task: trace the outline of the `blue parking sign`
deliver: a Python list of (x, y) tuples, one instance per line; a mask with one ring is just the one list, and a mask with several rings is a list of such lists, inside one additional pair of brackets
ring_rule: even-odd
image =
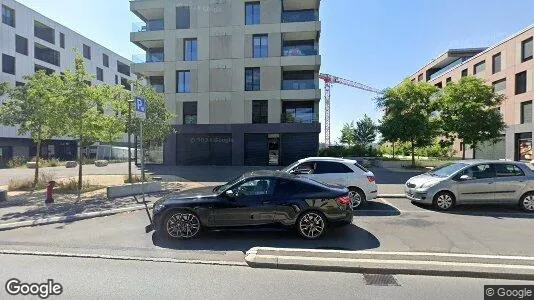
[(146, 101), (144, 98), (140, 97), (136, 97), (135, 100), (135, 107), (136, 115), (138, 118), (145, 119), (146, 117)]

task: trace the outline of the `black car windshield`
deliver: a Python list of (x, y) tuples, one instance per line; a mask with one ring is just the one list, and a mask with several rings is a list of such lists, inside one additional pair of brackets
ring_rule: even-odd
[(447, 177), (453, 174), (467, 166), (467, 164), (463, 163), (454, 163), (450, 164), (447, 164), (440, 166), (433, 170), (427, 173), (434, 176), (443, 177)]
[(245, 176), (239, 175), (241, 176), (236, 177), (229, 181), (225, 184), (214, 188), (213, 191), (214, 192), (218, 194), (226, 190), (230, 187), (232, 186), (242, 179)]

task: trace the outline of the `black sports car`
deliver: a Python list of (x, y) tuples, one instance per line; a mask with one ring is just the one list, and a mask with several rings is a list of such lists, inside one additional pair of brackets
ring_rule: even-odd
[(153, 210), (153, 227), (169, 238), (178, 239), (188, 239), (198, 236), (201, 230), (205, 228), (226, 228), (270, 226), (276, 225), (296, 229), (302, 237), (309, 239), (316, 239), (323, 235), (327, 225), (347, 225), (352, 222), (353, 214), (348, 196), (348, 190), (343, 187), (326, 185), (312, 180), (276, 171), (258, 171), (245, 174), (221, 186), (208, 188), (200, 188), (166, 196), (154, 203)]

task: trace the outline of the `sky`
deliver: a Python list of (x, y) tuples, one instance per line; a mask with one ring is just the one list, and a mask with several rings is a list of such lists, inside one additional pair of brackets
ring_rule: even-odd
[[(413, 0), (322, 0), (320, 13), (321, 27), (320, 52), (322, 61), (321, 72), (330, 74), (366, 84), (379, 89), (393, 86), (448, 49), (453, 48), (490, 46), (534, 23), (534, 0), (449, 0), (445, 1)], [(42, 14), (129, 59), (134, 55), (143, 52), (129, 41), (129, 34), (132, 30), (132, 23), (141, 21), (129, 9), (129, 0), (18, 0)], [(375, 94), (336, 84), (331, 91), (331, 139), (333, 143), (339, 140), (340, 131), (344, 123), (358, 120), (367, 114), (377, 121), (381, 115), (374, 103)], [(319, 140), (324, 141), (324, 102), (321, 102), (320, 117), (323, 129)]]

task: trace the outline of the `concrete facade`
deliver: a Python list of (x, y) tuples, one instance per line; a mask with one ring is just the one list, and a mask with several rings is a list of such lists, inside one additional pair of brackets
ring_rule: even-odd
[[(108, 49), (64, 26), (13, 0), (0, 0), (0, 5), (3, 15), (13, 13), (13, 20), (3, 17), (0, 27), (0, 55), (8, 57), (7, 60), (15, 59), (14, 75), (8, 70), (4, 70), (4, 59), (0, 60), (1, 71), (0, 76), (0, 82), (8, 82), (11, 86), (24, 83), (24, 76), (34, 73), (36, 66), (44, 68), (51, 72), (60, 72), (74, 67), (75, 49), (83, 53), (84, 44), (90, 48), (90, 59), (85, 59), (86, 67), (89, 73), (95, 74), (92, 84), (106, 83), (111, 84), (119, 83), (123, 80), (133, 80), (133, 75), (129, 69), (131, 62)], [(28, 136), (21, 136), (17, 134), (17, 128), (0, 126), (0, 161), (10, 159), (10, 156), (21, 156), (26, 158), (35, 154), (35, 146)], [(76, 143), (68, 138), (44, 142), (42, 152), (45, 157), (52, 156), (67, 159), (75, 157), (76, 153)], [(128, 72), (124, 71), (122, 73), (118, 71), (118, 61), (127, 67)], [(103, 80), (96, 79), (97, 68), (102, 69)], [(108, 56), (108, 66), (103, 65), (104, 55)], [(17, 39), (20, 43), (17, 48)], [(4, 13), (7, 9), (10, 13)]]
[[(312, 149), (303, 149), (302, 156), (317, 152), (320, 127), (317, 121), (320, 97), (318, 76), (321, 60), (318, 54), (320, 29), (321, 25), (318, 16), (320, 0), (263, 0), (259, 1), (231, 0), (218, 1), (210, 0), (184, 1), (160, 0), (139, 0), (130, 2), (130, 9), (145, 22), (139, 31), (131, 33), (131, 41), (147, 52), (146, 60), (132, 65), (133, 72), (147, 78), (163, 78), (165, 95), (168, 109), (177, 116), (171, 121), (178, 131), (200, 134), (230, 134), (233, 144), (231, 157), (226, 164), (240, 165), (245, 163), (245, 150), (242, 141), (253, 123), (253, 101), (260, 100), (267, 101), (267, 119), (261, 124), (254, 124), (254, 132), (261, 132), (266, 135), (282, 135), (296, 130), (317, 137)], [(288, 123), (284, 116), (287, 102), (298, 102), (312, 107), (313, 118), (308, 118), (303, 122), (313, 124)], [(177, 164), (183, 161), (175, 143), (181, 137), (170, 137), (164, 148), (164, 164)], [(259, 90), (246, 91), (245, 68), (259, 68)], [(313, 72), (313, 78), (297, 82), (295, 87), (284, 87), (284, 74), (293, 74), (307, 71)], [(184, 102), (196, 102), (196, 124), (184, 124)], [(179, 92), (177, 85), (177, 71), (190, 71), (189, 93)], [(254, 57), (254, 38), (257, 34), (266, 36), (266, 53), (260, 57)], [(197, 46), (194, 60), (185, 60), (186, 41), (196, 39)], [(259, 17), (256, 24), (245, 24), (249, 4), (257, 4), (255, 13)], [(186, 6), (189, 14), (188, 28), (177, 29), (182, 22), (177, 14)], [(162, 48), (163, 59), (152, 59), (149, 53)], [(278, 157), (284, 156), (284, 150), (279, 148)], [(199, 160), (198, 164), (211, 162)], [(159, 22), (162, 26), (150, 26)], [(224, 126), (233, 130), (221, 130)], [(298, 41), (307, 41), (306, 46)], [(282, 164), (281, 158), (277, 164)]]
[[(448, 51), (420, 69), (408, 78), (413, 81), (426, 81), (439, 87), (445, 87), (448, 81), (458, 81), (464, 74), (476, 76), (484, 80), (489, 84), (493, 84), (496, 91), (504, 94), (505, 98), (500, 108), (507, 127), (503, 140), (494, 145), (486, 144), (473, 152), (471, 148), (466, 149), (466, 157), (471, 158), (484, 158), (522, 160), (532, 160), (532, 135), (534, 127), (530, 116), (526, 121), (522, 119), (522, 105), (529, 109), (523, 115), (532, 116), (532, 105), (524, 106), (534, 99), (534, 59), (532, 59), (532, 46), (524, 46), (530, 41), (530, 45), (534, 36), (534, 24), (488, 48), (464, 49), (454, 49)], [(516, 92), (516, 74), (526, 74), (525, 91)], [(463, 144), (458, 139), (454, 145), (457, 155), (461, 156)], [(500, 54), (500, 68), (498, 68), (498, 58)], [(521, 148), (523, 155), (519, 154)], [(522, 53), (526, 51), (531, 53)]]

